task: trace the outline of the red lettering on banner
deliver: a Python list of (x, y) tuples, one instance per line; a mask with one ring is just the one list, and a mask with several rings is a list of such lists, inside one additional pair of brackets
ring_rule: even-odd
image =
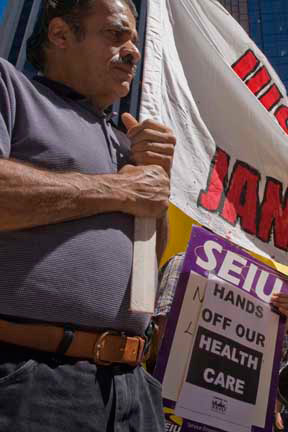
[(270, 111), (279, 103), (282, 98), (283, 97), (278, 88), (274, 83), (268, 90), (267, 92), (262, 95), (259, 99), (260, 101), (268, 111)]
[(275, 246), (281, 249), (287, 250), (288, 244), (288, 201), (287, 203), (288, 196), (288, 192), (287, 190), (283, 202), (282, 199), (283, 187), (280, 182), (272, 178), (268, 178), (266, 184), (263, 201), (261, 207), (261, 216), (258, 229), (258, 236), (262, 241), (267, 242), (271, 241), (272, 228), (273, 230)]
[(209, 175), (208, 186), (206, 190), (200, 193), (198, 201), (198, 205), (212, 212), (217, 211), (220, 205), (223, 192), (224, 192), (225, 179), (227, 179), (228, 170), (229, 162), (229, 156), (221, 149), (217, 148), (216, 152), (213, 159), (211, 163), (211, 167)]
[(288, 134), (288, 107), (284, 105), (282, 105), (276, 110), (275, 115), (275, 116), (283, 130)]
[[(255, 96), (259, 95), (271, 81), (271, 77), (266, 67), (263, 66), (258, 69), (260, 62), (251, 49), (250, 49), (232, 65), (232, 67), (236, 74), (245, 82), (249, 75), (252, 75), (245, 83)], [(271, 111), (280, 101), (284, 97), (275, 83), (261, 96), (257, 99), (263, 104), (267, 111)], [(282, 104), (275, 112), (274, 115), (282, 128), (288, 135), (288, 107)]]
[(260, 62), (255, 55), (253, 51), (249, 49), (249, 50), (245, 52), (245, 54), (232, 65), (232, 67), (238, 76), (244, 81), (252, 72), (256, 70)]
[(239, 217), (241, 226), (248, 233), (256, 235), (256, 225), (258, 202), (258, 191), (260, 178), (260, 174), (250, 166), (242, 162), (237, 161), (234, 167), (229, 187), (226, 196), (221, 214), (222, 218), (231, 224), (235, 225)]
[(271, 82), (271, 78), (265, 66), (263, 66), (254, 74), (252, 78), (247, 81), (246, 84), (255, 95), (259, 94), (259, 92), (263, 89)]
[(238, 220), (243, 231), (256, 236), (265, 243), (271, 241), (272, 231), (274, 246), (280, 249), (288, 250), (288, 188), (283, 199), (282, 198), (283, 185), (275, 179), (267, 177), (264, 196), (262, 203), (260, 203), (259, 192), (259, 186), (261, 177), (259, 172), (249, 165), (242, 161), (235, 161), (229, 183), (228, 172), (230, 163), (230, 157), (226, 152), (218, 147), (211, 163), (211, 167), (207, 183), (207, 188), (199, 193), (198, 206), (203, 208), (208, 211), (219, 214), (225, 221), (235, 226)]

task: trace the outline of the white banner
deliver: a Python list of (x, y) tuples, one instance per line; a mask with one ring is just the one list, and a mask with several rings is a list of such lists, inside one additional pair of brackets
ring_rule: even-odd
[(178, 139), (173, 169), (171, 201), (186, 214), (211, 230), (254, 252), (273, 258), (287, 264), (286, 253), (288, 246), (288, 205), (287, 201), (288, 167), (288, 101), (285, 88), (266, 58), (240, 26), (216, 0), (149, 0), (141, 117), (153, 117), (171, 126)]

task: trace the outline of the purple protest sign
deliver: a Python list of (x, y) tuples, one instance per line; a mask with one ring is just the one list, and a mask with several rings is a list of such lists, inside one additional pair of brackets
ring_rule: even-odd
[[(162, 345), (156, 367), (155, 376), (163, 383), (164, 405), (166, 413), (166, 430), (178, 432), (195, 431), (210, 432), (216, 432), (224, 430), (210, 425), (180, 418), (172, 415), (180, 390), (173, 392), (167, 383), (167, 376), (169, 376), (169, 362), (173, 364), (173, 354), (175, 363), (175, 336), (179, 339), (179, 325), (188, 298), (187, 291), (194, 289), (194, 293), (190, 297), (194, 302), (198, 299), (198, 309), (194, 306), (194, 313), (201, 307), (201, 297), (200, 293), (203, 288), (203, 281), (214, 276), (236, 287), (247, 296), (257, 302), (269, 303), (269, 299), (272, 292), (288, 292), (288, 283), (286, 277), (257, 260), (235, 245), (201, 227), (193, 227), (192, 234), (186, 254), (182, 272), (180, 276), (174, 301), (168, 321), (164, 342)], [(276, 330), (275, 343), (273, 347), (274, 356), (271, 371), (270, 388), (266, 419), (264, 428), (250, 427), (251, 432), (271, 432), (272, 424), (272, 416), (277, 388), (278, 373), (285, 321), (282, 317)], [(187, 339), (188, 330), (184, 331), (182, 327), (182, 345), (183, 349), (179, 349), (181, 343), (178, 339), (177, 352), (181, 360), (181, 350), (186, 355), (185, 343), (192, 345), (192, 335), (190, 340)], [(177, 375), (180, 365), (175, 368), (173, 373)], [(197, 287), (191, 285), (191, 274), (193, 274), (193, 282)], [(183, 383), (184, 376), (179, 380), (174, 382)], [(198, 278), (195, 283), (196, 274)]]

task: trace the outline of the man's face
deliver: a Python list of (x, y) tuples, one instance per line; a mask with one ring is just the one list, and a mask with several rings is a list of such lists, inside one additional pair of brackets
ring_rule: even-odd
[(118, 99), (127, 95), (129, 91), (131, 82), (135, 74), (136, 68), (136, 64), (140, 59), (140, 54), (136, 46), (138, 35), (137, 35), (135, 18), (127, 5), (120, 0), (100, 0), (97, 4), (97, 9), (93, 10), (89, 16), (83, 18), (83, 23), (85, 30), (85, 38), (79, 42), (73, 33), (70, 35), (69, 42), (65, 54), (65, 60), (67, 69), (70, 76), (70, 82), (75, 83), (74, 88), (79, 91), (94, 102), (101, 108), (108, 106)]

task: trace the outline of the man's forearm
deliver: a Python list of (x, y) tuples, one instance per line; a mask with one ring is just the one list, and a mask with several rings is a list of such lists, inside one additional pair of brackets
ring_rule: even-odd
[[(142, 217), (161, 212), (165, 209), (168, 192), (165, 184), (166, 180), (159, 168), (140, 168), (134, 167), (123, 170), (116, 174), (90, 175), (78, 173), (62, 173), (42, 170), (30, 165), (15, 161), (0, 159), (0, 231), (8, 231), (29, 228), (92, 216), (100, 213), (115, 212), (123, 212)], [(157, 186), (162, 182), (162, 189)]]
[[(86, 217), (99, 213), (111, 211), (121, 211), (121, 194), (113, 198), (113, 191), (117, 183), (115, 175), (99, 175), (96, 182), (95, 177), (78, 173), (60, 173), (42, 170), (19, 162), (1, 159), (0, 164), (0, 230), (14, 230), (49, 224)], [(96, 194), (98, 198), (97, 206), (95, 206), (95, 198)]]

